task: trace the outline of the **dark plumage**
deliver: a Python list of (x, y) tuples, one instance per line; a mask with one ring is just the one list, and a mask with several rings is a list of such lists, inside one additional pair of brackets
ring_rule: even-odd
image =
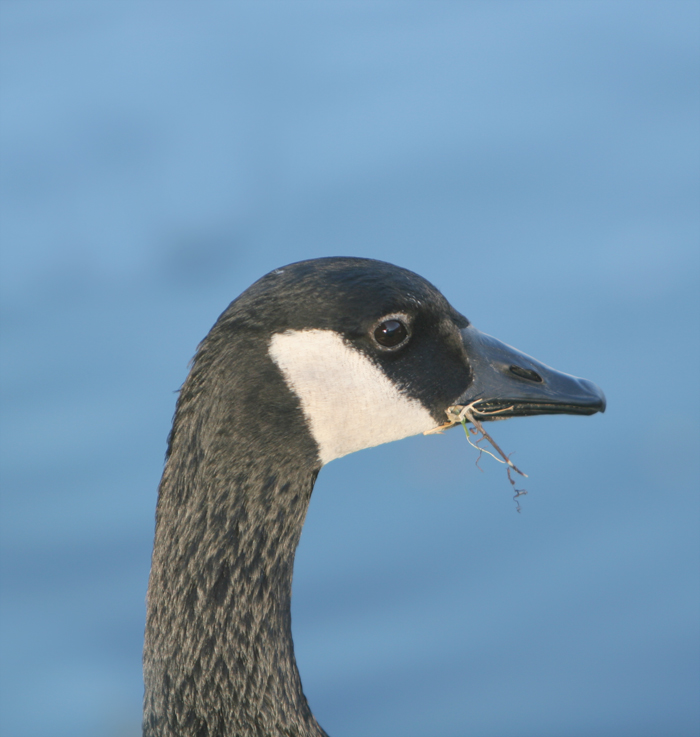
[[(442, 424), (447, 406), (476, 398), (467, 395), (492, 370), (498, 382), (510, 382), (523, 414), (554, 410), (557, 401), (569, 411), (589, 414), (604, 407), (603, 395), (591, 384), (558, 374), (513, 351), (525, 371), (539, 371), (550, 384), (565, 382), (542, 399), (540, 385), (494, 366), (482, 370), (483, 357), (468, 355), (466, 336), (478, 334), (432, 285), (413, 273), (385, 263), (365, 259), (333, 258), (297, 263), (266, 275), (230, 304), (199, 347), (177, 403), (158, 500), (144, 652), (145, 697), (144, 730), (145, 737), (323, 736), (303, 693), (293, 651), (290, 608), (294, 556), (316, 477), (333, 444), (322, 433), (343, 432), (343, 428), (327, 430), (312, 421), (310, 400), (271, 356), (272, 335), (291, 335), (291, 362), (306, 360), (295, 344), (306, 345), (307, 336), (339, 336), (333, 370), (347, 357), (358, 360), (365, 375), (348, 386), (364, 386), (378, 369), (403, 403), (427, 423)], [(374, 337), (377, 323), (390, 315), (410, 337), (398, 348), (381, 346)], [(335, 388), (329, 385), (317, 387), (321, 399)], [(496, 389), (483, 399), (503, 400)]]

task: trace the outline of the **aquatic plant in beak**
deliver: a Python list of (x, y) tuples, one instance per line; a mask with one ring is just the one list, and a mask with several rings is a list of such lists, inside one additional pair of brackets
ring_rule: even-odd
[[(480, 411), (477, 406), (485, 400), (478, 399), (467, 405), (453, 405), (447, 408), (446, 413), (449, 421), (424, 433), (424, 435), (439, 434), (456, 425), (461, 424), (470, 445), (480, 452), (475, 464), (482, 470), (478, 464), (482, 453), (486, 453), (497, 461), (506, 465), (508, 479), (515, 492), (513, 499), (516, 503), (518, 512), (522, 511), (518, 498), (523, 495), (527, 494), (527, 490), (515, 488), (515, 481), (511, 474), (511, 470), (524, 477), (529, 477), (518, 468), (490, 435), (486, 431), (482, 423), (475, 417), (475, 412), (483, 417), (489, 417), (511, 411), (514, 407), (507, 407), (491, 411)], [(489, 442), (498, 455), (478, 445), (485, 440)], [(476, 441), (472, 441), (472, 435), (479, 436)], [(470, 429), (468, 423), (474, 427)]]

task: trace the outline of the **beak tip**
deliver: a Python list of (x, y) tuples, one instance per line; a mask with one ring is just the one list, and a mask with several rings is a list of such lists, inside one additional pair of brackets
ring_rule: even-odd
[(597, 400), (594, 406), (596, 411), (599, 412), (604, 413), (607, 407), (607, 402), (606, 397), (602, 389), (595, 383), (584, 379), (585, 386), (593, 397)]

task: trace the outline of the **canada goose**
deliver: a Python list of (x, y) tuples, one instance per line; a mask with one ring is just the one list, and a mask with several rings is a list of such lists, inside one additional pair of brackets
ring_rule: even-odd
[(593, 383), (557, 372), (475, 329), (429, 282), (409, 271), (384, 262), (355, 258), (327, 258), (296, 263), (266, 274), (229, 305), (200, 345), (178, 399), (158, 500), (144, 651), (145, 700), (143, 729), (145, 737), (319, 737), (325, 734), (307, 704), (294, 657), (290, 609), (294, 556), (317, 473), (325, 463), (354, 451), (424, 432), (446, 421), (446, 408), (482, 400), (476, 407), (509, 416), (556, 413), (591, 414), (605, 409), (604, 393)]

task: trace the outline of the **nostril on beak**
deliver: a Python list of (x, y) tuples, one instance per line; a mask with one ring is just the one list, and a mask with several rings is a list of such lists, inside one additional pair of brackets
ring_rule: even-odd
[(512, 365), (509, 367), (509, 371), (516, 376), (523, 379), (534, 382), (538, 383), (542, 383), (543, 381), (542, 377), (539, 374), (532, 370), (523, 368), (519, 366)]

